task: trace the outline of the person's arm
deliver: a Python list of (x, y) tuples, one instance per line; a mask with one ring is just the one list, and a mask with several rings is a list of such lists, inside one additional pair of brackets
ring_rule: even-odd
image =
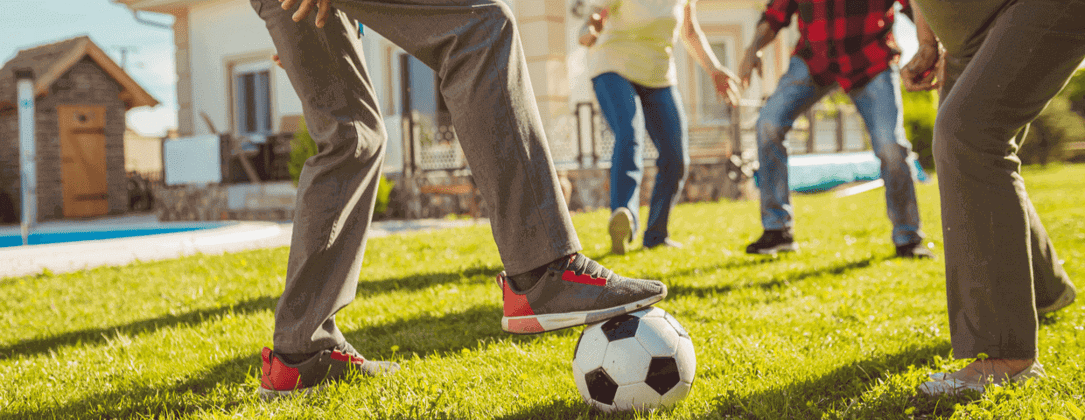
[(579, 43), (584, 46), (589, 47), (593, 46), (597, 40), (603, 28), (607, 12), (607, 8), (591, 13), (591, 14), (582, 27), (580, 31)]
[(743, 87), (749, 86), (753, 71), (756, 70), (758, 75), (763, 77), (761, 54), (761, 50), (773, 42), (781, 29), (790, 25), (791, 17), (796, 11), (799, 5), (793, 0), (769, 0), (764, 13), (755, 30), (753, 39), (745, 51), (738, 72)]
[(684, 9), (684, 23), (681, 32), (682, 39), (687, 48), (687, 50), (697, 63), (711, 76), (718, 96), (724, 99), (732, 106), (737, 106), (740, 98), (738, 91), (737, 78), (730, 70), (720, 64), (718, 59), (712, 50), (696, 18), (695, 0), (689, 0)]
[(919, 46), (917, 51), (908, 64), (902, 67), (900, 71), (903, 85), (909, 91), (919, 91), (936, 89), (941, 86), (944, 63), (944, 50), (936, 35), (926, 22), (921, 11), (913, 6), (913, 20), (916, 26), (917, 38)]

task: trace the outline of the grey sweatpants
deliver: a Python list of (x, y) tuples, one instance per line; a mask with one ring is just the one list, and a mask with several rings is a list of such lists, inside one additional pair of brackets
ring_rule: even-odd
[[(1009, 0), (990, 23), (978, 49), (972, 57), (947, 57), (946, 75), (935, 128), (934, 151), (939, 179), (944, 240), (949, 322), (955, 358), (975, 358), (982, 352), (992, 358), (1030, 359), (1037, 357), (1037, 308), (1052, 304), (1067, 287), (1073, 287), (1027, 194), (1020, 169), (1015, 136), (1034, 119), (1065, 84), (1085, 56), (1085, 0)], [(939, 30), (939, 7), (967, 7), (969, 3), (940, 0), (922, 0), (917, 2), (937, 34)], [(954, 25), (953, 19), (944, 19), (942, 25)]]
[(441, 79), (440, 92), (449, 108), (462, 147), (478, 187), (488, 205), (493, 234), (507, 273), (520, 274), (581, 249), (564, 201), (534, 99), (516, 23), (507, 5), (497, 0), (333, 0), (334, 13), (322, 29), (315, 26), (315, 12), (299, 24), (291, 20), (292, 11), (283, 11), (277, 0), (249, 0), (265, 22), (290, 81), (301, 100), (306, 122), (320, 152), (306, 162), (300, 177), (285, 289), (276, 308), (274, 342), (276, 351), (287, 353), (316, 352), (346, 341), (335, 323), (335, 313), (354, 300), (387, 140), (377, 99), (364, 62), (357, 23), (377, 32), (435, 70)]

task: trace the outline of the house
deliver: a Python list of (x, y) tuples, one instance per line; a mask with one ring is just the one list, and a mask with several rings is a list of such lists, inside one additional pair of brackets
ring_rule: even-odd
[[(254, 12), (248, 0), (110, 0), (128, 7), (135, 13), (160, 13), (174, 15), (173, 29), (176, 46), (179, 136), (212, 134), (212, 124), (218, 132), (257, 139), (283, 130), (284, 120), (301, 114), (301, 105), (283, 71), (270, 61), (275, 49), (262, 21)], [(578, 105), (594, 101), (593, 91), (583, 66), (587, 51), (575, 42), (582, 21), (569, 11), (577, 0), (505, 0), (517, 16), (534, 91), (553, 148), (576, 146), (557, 137), (569, 132)], [(436, 93), (434, 72), (373, 31), (365, 31), (362, 41), (366, 61), (385, 116), (390, 139), (385, 172), (401, 171), (405, 157), (403, 143), (404, 133), (415, 135), (419, 125), (433, 125), (419, 136), (432, 147), (426, 153), (416, 152), (417, 159), (451, 167), (463, 164), (456, 147), (447, 149), (444, 108)], [(699, 0), (698, 18), (714, 50), (726, 66), (736, 68), (743, 48), (750, 42), (765, 2), (761, 0)], [(694, 135), (717, 136), (726, 111), (716, 98), (711, 82), (687, 54), (678, 53), (679, 86)], [(773, 91), (775, 82), (784, 71), (797, 35), (792, 31), (784, 31), (766, 52), (764, 79), (756, 78), (744, 96), (757, 101)], [(403, 130), (405, 117), (411, 118), (413, 130)], [(404, 103), (411, 105), (405, 113)]]
[(20, 207), (20, 162), (18, 114), (16, 107), (16, 83), (14, 72), (19, 69), (31, 69), (34, 79), (36, 140), (37, 221), (98, 216), (126, 212), (129, 202), (127, 188), (124, 141), (126, 112), (135, 107), (154, 106), (160, 103), (141, 87), (86, 36), (82, 36), (21, 51), (0, 69), (0, 195), (7, 195), (16, 209)]

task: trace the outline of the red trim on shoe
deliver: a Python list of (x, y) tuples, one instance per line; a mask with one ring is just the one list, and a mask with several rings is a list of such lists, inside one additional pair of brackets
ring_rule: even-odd
[(297, 368), (287, 366), (277, 357), (275, 357), (273, 351), (265, 346), (262, 352), (263, 359), (261, 385), (263, 388), (278, 391), (296, 390), (301, 384), (301, 379)]
[(606, 277), (593, 277), (587, 274), (578, 275), (571, 271), (563, 271), (562, 280), (595, 286), (605, 286), (607, 281)]
[(503, 308), (505, 317), (514, 317), (535, 315), (527, 301), (526, 295), (517, 294), (511, 290), (506, 276), (503, 272), (498, 275), (497, 281), (502, 286), (503, 296)]
[(531, 318), (527, 319), (508, 319), (508, 331), (520, 334), (527, 334), (544, 332), (545, 331), (541, 324), (537, 318)]
[(365, 359), (361, 357), (355, 357), (351, 355), (342, 352), (338, 350), (334, 350), (330, 355), (332, 359), (344, 362), (362, 365), (365, 361)]

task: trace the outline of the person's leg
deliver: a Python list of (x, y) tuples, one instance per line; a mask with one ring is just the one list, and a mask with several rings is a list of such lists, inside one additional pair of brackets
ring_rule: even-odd
[[(759, 167), (757, 174), (760, 197), (761, 222), (765, 231), (786, 231), (789, 237), (794, 225), (788, 180), (788, 158), (785, 137), (792, 127), (796, 118), (812, 106), (833, 88), (832, 86), (818, 86), (813, 80), (805, 63), (800, 57), (792, 56), (790, 61), (788, 70), (780, 79), (776, 89), (766, 102), (760, 111), (756, 126)], [(760, 253), (762, 248), (773, 249), (772, 242), (767, 234), (746, 249), (748, 253)]]
[[(946, 258), (947, 298), (954, 357), (975, 358), (982, 353), (993, 359), (1031, 360), (1037, 357), (1036, 291), (1060, 289), (1070, 284), (1057, 261), (1029, 200), (1021, 173), (1014, 135), (1037, 115), (1064, 85), (1085, 56), (1085, 1), (1023, 0), (1010, 6), (998, 16), (978, 53), (968, 61), (953, 59), (947, 61), (947, 81), (952, 82), (940, 106), (935, 131), (934, 153), (938, 167)], [(1043, 261), (1033, 250), (1049, 249), (1038, 253), (1051, 260)], [(1033, 261), (1047, 267), (1035, 269)]]
[(366, 70), (355, 23), (342, 12), (334, 13), (323, 29), (316, 28), (312, 20), (295, 24), (276, 0), (252, 0), (252, 4), (266, 24), (283, 66), (302, 103), (308, 130), (321, 151), (306, 162), (300, 176), (285, 289), (276, 308), (274, 343), (276, 352), (289, 354), (318, 352), (344, 343), (345, 339), (335, 324), (335, 313), (354, 300), (367, 233), (375, 201), (385, 147), (386, 135), (376, 98)]
[(610, 72), (592, 78), (594, 90), (602, 113), (615, 138), (610, 169), (610, 205), (612, 212), (624, 207), (632, 213), (633, 233), (639, 230), (640, 185), (643, 177), (643, 131), (633, 125), (638, 109), (637, 93), (633, 83), (616, 73)]
[(564, 200), (534, 98), (516, 22), (508, 5), (498, 0), (334, 0), (332, 4), (432, 68), (440, 77), (439, 91), (448, 106), (459, 140), (479, 190), (488, 204), (491, 228), (505, 269), (496, 279), (503, 292), (504, 307), (503, 330), (514, 333), (536, 333), (590, 323), (621, 315), (658, 302), (666, 296), (666, 286), (660, 282), (622, 277), (577, 252), (581, 249)]
[(669, 216), (672, 209), (679, 199), (688, 171), (690, 160), (688, 149), (688, 124), (681, 106), (681, 100), (677, 89), (673, 87), (655, 89), (636, 86), (642, 105), (646, 128), (649, 135), (659, 153), (656, 163), (657, 173), (651, 197), (649, 216), (642, 244), (647, 248), (664, 244), (669, 235), (668, 230)]
[(920, 243), (924, 236), (921, 230), (914, 180), (914, 167), (910, 158), (911, 145), (907, 139), (903, 125), (903, 113), (902, 98), (899, 76), (896, 66), (892, 67), (878, 75), (861, 88), (852, 91), (850, 95), (865, 123), (871, 138), (872, 146), (876, 155), (880, 159), (881, 176), (885, 183), (885, 193), (888, 216), (893, 226), (892, 237), (894, 245), (899, 246)]

